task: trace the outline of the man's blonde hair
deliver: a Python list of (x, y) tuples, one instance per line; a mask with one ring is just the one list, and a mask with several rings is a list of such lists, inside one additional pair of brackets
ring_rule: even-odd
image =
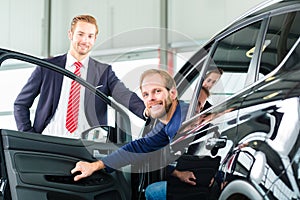
[(164, 82), (166, 89), (169, 90), (173, 88), (177, 89), (176, 88), (176, 84), (174, 79), (167, 71), (159, 69), (151, 69), (144, 71), (141, 76), (140, 79), (140, 89), (142, 89), (142, 84), (145, 77), (149, 75), (155, 74), (159, 74), (162, 78)]

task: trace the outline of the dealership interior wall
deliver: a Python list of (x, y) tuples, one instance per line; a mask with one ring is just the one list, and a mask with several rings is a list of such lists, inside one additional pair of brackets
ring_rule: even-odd
[(214, 34), (223, 28), (243, 13), (264, 0), (239, 1), (241, 0), (189, 0), (185, 1), (181, 0), (84, 0), (28, 0), (24, 1), (16, 0), (1, 0), (0, 15), (2, 20), (1, 29), (0, 46), (24, 52), (38, 56), (49, 56), (59, 54), (64, 52), (68, 49), (69, 45), (67, 34), (72, 17), (79, 14), (91, 14), (97, 18), (100, 29), (99, 37), (96, 45), (94, 51), (110, 50), (106, 54), (125, 48), (137, 48), (141, 46), (159, 46), (160, 38), (153, 29), (166, 28), (174, 34), (167, 39), (169, 44), (177, 44), (177, 48), (187, 46), (191, 41), (200, 43), (208, 39)]
[[(73, 16), (81, 14), (91, 14), (97, 19), (100, 31), (91, 55), (95, 58), (112, 65), (116, 73), (131, 90), (138, 91), (137, 85), (130, 82), (138, 82), (138, 78), (133, 81), (131, 72), (135, 71), (135, 77), (145, 68), (159, 67), (168, 69), (168, 65), (171, 58), (172, 67), (175, 73), (201, 45), (244, 13), (264, 0), (257, 0), (246, 1), (234, 0), (117, 0), (20, 0), (1, 0), (0, 7), (1, 27), (0, 48), (6, 48), (43, 58), (64, 53), (69, 49), (69, 41), (67, 35)], [(18, 74), (16, 69), (22, 68), (22, 65), (16, 65), (9, 69), (0, 68), (0, 71), (7, 70), (5, 79), (0, 77), (0, 84), (18, 84), (16, 81), (8, 83), (10, 75), (22, 80), (22, 74)], [(13, 117), (13, 108), (9, 109), (0, 106), (0, 116)], [(6, 87), (6, 91), (0, 91), (6, 94), (6, 98), (0, 105), (8, 101), (13, 102), (13, 94), (10, 100), (10, 90)]]

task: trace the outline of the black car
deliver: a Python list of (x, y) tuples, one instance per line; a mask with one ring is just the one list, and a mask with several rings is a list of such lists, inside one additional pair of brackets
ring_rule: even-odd
[[(188, 60), (175, 76), (180, 98), (191, 105), (185, 120), (166, 152), (161, 153), (162, 158), (172, 158), (178, 162), (182, 159), (197, 161), (196, 171), (199, 177), (205, 177), (209, 183), (212, 179), (213, 184), (198, 191), (199, 198), (195, 197), (189, 199), (300, 199), (299, 183), (300, 179), (300, 154), (299, 150), (300, 108), (300, 0), (277, 1), (267, 1), (238, 19), (212, 38)], [(181, 191), (172, 186), (174, 181), (165, 176), (165, 167), (152, 171), (146, 170), (151, 162), (138, 166), (127, 166), (112, 173), (101, 171), (78, 182), (74, 182), (70, 171), (78, 160), (94, 161), (108, 154), (132, 139), (131, 122), (129, 112), (112, 101), (91, 85), (69, 72), (38, 58), (5, 49), (0, 49), (1, 77), (5, 77), (7, 81), (20, 81), (6, 75), (9, 70), (21, 65), (26, 79), (26, 73), (36, 65), (48, 68), (76, 80), (90, 92), (107, 103), (113, 113), (109, 126), (88, 127), (79, 139), (56, 137), (38, 134), (20, 132), (9, 128), (1, 129), (0, 145), (1, 151), (0, 169), (1, 174), (0, 191), (2, 199), (67, 199), (73, 200), (80, 199), (143, 199), (146, 186), (158, 180), (168, 180), (168, 197)], [(224, 71), (220, 80), (212, 90), (209, 100), (212, 106), (196, 114), (197, 101), (206, 73), (218, 67)], [(150, 124), (144, 127), (144, 134), (154, 126), (156, 120), (151, 120)], [(7, 105), (12, 106), (14, 100), (2, 95)], [(197, 148), (192, 154), (188, 154), (188, 149), (192, 146)], [(185, 191), (186, 198), (190, 193)]]

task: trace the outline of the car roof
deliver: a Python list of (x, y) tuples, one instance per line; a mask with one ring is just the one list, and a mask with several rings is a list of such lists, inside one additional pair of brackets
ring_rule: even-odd
[(276, 10), (281, 9), (285, 7), (291, 7), (297, 4), (299, 5), (300, 4), (300, 0), (268, 0), (266, 1), (265, 1), (252, 8), (239, 17), (237, 18), (224, 29), (224, 30), (234, 25), (234, 24), (238, 24), (242, 22), (243, 21), (256, 16)]

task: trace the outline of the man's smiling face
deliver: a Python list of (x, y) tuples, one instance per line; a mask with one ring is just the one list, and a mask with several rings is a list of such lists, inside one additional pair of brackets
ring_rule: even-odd
[(91, 50), (96, 40), (96, 32), (97, 30), (95, 25), (90, 23), (79, 21), (76, 25), (74, 29), (69, 31), (68, 36), (71, 42), (70, 51), (72, 55), (76, 58), (81, 57), (85, 57)]
[(172, 96), (170, 96), (170, 92), (166, 87), (164, 82), (162, 78), (159, 74), (152, 74), (144, 78), (141, 89), (143, 100), (145, 105), (148, 110), (150, 115), (152, 118), (156, 118), (164, 120), (169, 110), (172, 105)]

